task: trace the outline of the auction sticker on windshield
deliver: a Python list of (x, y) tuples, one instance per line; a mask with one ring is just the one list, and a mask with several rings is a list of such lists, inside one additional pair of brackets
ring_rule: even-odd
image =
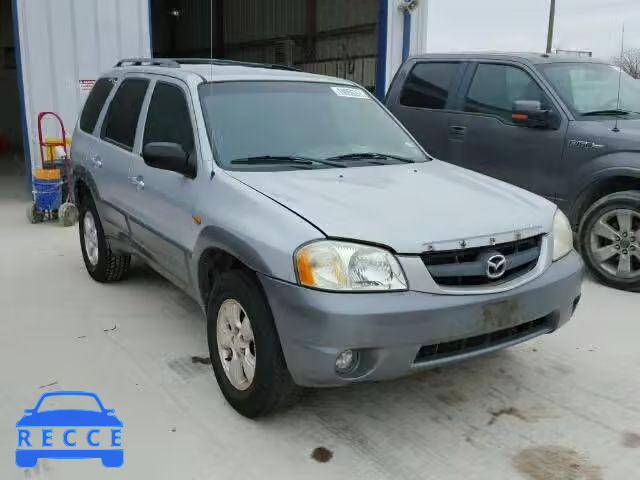
[(336, 86), (330, 88), (339, 96), (344, 97), (364, 99), (370, 98), (361, 89), (348, 87), (334, 87)]

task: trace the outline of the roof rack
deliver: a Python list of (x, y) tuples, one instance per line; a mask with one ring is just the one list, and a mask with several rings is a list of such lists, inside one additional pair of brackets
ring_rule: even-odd
[(165, 58), (126, 58), (128, 59), (123, 59), (118, 62), (114, 67), (133, 66), (161, 66), (171, 68), (180, 68), (180, 64), (173, 59)]
[(290, 66), (274, 64), (267, 64), (251, 62), (247, 62), (223, 59), (199, 58), (127, 58), (119, 61), (114, 67), (135, 66), (155, 66), (171, 68), (180, 68), (181, 64), (202, 65), (229, 66), (239, 66), (257, 68), (261, 68), (292, 71), (301, 71), (300, 69)]
[(296, 67), (277, 64), (272, 64), (240, 61), (224, 59), (204, 58), (177, 58), (173, 60), (179, 64), (215, 65), (216, 66), (238, 66), (281, 70), (294, 71), (302, 71)]

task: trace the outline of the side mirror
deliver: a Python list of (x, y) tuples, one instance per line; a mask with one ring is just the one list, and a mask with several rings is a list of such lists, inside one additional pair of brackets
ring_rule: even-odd
[(194, 172), (192, 168), (188, 166), (188, 156), (182, 146), (176, 143), (162, 142), (147, 143), (143, 148), (142, 156), (145, 163), (151, 167), (176, 172), (188, 176), (192, 176)]
[(24, 412), (28, 414), (31, 414), (35, 411), (32, 409), (25, 409)]
[(534, 128), (552, 128), (553, 116), (551, 111), (542, 109), (542, 105), (540, 101), (526, 100), (519, 100), (512, 103), (512, 120), (518, 125)]
[(113, 409), (105, 409), (104, 412), (105, 414), (110, 415), (114, 414), (115, 412), (115, 410)]

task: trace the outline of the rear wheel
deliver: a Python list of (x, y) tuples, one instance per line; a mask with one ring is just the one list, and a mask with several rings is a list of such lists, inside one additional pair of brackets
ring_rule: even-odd
[(213, 369), (222, 393), (234, 409), (244, 416), (251, 418), (263, 416), (291, 405), (298, 397), (300, 390), (294, 383), (286, 366), (279, 340), (268, 304), (260, 286), (252, 273), (241, 270), (235, 270), (221, 274), (215, 283), (210, 298), (207, 322), (208, 340)]
[(597, 201), (585, 214), (580, 227), (579, 234), (580, 242), (586, 263), (595, 276), (605, 284), (620, 289), (634, 291), (640, 291), (640, 192), (632, 191), (611, 194)]
[(113, 253), (106, 238), (94, 203), (91, 198), (87, 198), (81, 203), (79, 229), (81, 249), (86, 268), (91, 277), (98, 282), (113, 282), (118, 281), (125, 277), (129, 270), (131, 259), (130, 255), (117, 255)]

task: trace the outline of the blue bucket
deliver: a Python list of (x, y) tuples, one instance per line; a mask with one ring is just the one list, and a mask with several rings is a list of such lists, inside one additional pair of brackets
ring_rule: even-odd
[(59, 180), (43, 180), (33, 179), (33, 191), (36, 209), (40, 211), (47, 211), (58, 210), (61, 204), (62, 198), (62, 192), (61, 188), (62, 182)]

